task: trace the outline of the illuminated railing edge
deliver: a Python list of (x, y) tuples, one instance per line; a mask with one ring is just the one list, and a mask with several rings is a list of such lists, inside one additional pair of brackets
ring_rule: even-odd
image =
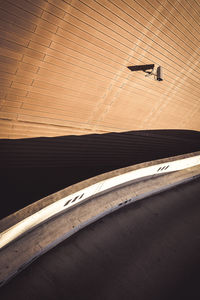
[(79, 204), (96, 195), (128, 182), (145, 177), (163, 173), (166, 173), (180, 170), (195, 166), (200, 164), (200, 155), (196, 155), (196, 156), (180, 159), (174, 161), (170, 161), (138, 169), (107, 179), (101, 181), (90, 186), (80, 190), (57, 201), (49, 205), (37, 212), (26, 218), (2, 232), (0, 234), (0, 249), (7, 245), (14, 240), (42, 223), (55, 216), (66, 211), (76, 205)]

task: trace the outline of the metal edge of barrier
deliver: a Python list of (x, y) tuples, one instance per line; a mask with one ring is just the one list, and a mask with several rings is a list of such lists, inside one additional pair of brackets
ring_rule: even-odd
[[(119, 169), (105, 173), (99, 175), (80, 182), (63, 189), (57, 192), (47, 196), (15, 212), (0, 220), (0, 232), (2, 232), (29, 216), (39, 211), (49, 205), (69, 195), (73, 194), (77, 192), (101, 181), (104, 181), (113, 177), (136, 170), (157, 164), (163, 164), (174, 161), (180, 159), (187, 158), (195, 156), (200, 155), (200, 151), (196, 151), (198, 152), (194, 152), (176, 156), (155, 160), (142, 163)], [(160, 170), (156, 173), (159, 175), (164, 173), (164, 170)]]
[[(151, 162), (142, 168), (138, 168), (128, 172), (123, 173), (117, 176), (111, 177), (100, 181), (82, 189), (50, 204), (38, 211), (27, 217), (0, 233), (0, 250), (7, 245), (13, 241), (41, 224), (73, 207), (77, 206), (90, 199), (100, 194), (105, 193), (121, 185), (130, 183), (131, 181), (140, 179), (145, 177), (157, 175), (180, 170), (185, 169), (189, 167), (195, 166), (200, 164), (200, 155), (198, 151), (198, 154), (187, 157), (171, 160), (171, 158), (167, 159), (157, 164), (155, 160), (153, 165)], [(124, 169), (120, 169), (122, 173)]]

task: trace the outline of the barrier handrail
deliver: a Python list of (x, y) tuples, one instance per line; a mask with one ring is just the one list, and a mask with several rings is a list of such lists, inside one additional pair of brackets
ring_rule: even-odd
[(38, 226), (44, 222), (57, 215), (64, 212), (73, 207), (84, 202), (92, 197), (96, 196), (100, 193), (104, 193), (111, 189), (115, 188), (123, 184), (128, 183), (134, 180), (139, 179), (146, 177), (180, 170), (195, 166), (200, 164), (200, 155), (196, 155), (196, 156), (180, 159), (173, 161), (167, 161), (154, 165), (141, 168), (116, 176), (106, 179), (85, 188), (80, 190), (57, 201), (45, 207), (31, 215), (22, 220), (4, 231), (0, 233), (0, 249), (7, 245), (11, 242), (18, 238), (22, 235)]

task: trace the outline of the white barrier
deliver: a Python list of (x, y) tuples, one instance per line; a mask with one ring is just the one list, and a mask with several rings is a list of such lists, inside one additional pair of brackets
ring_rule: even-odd
[(53, 217), (86, 200), (100, 193), (105, 192), (113, 188), (128, 182), (141, 178), (158, 174), (171, 172), (180, 170), (195, 166), (200, 164), (200, 154), (192, 157), (167, 162), (131, 171), (124, 174), (107, 179), (99, 182), (61, 199), (51, 204), (37, 212), (26, 218), (4, 231), (0, 235), (0, 249), (2, 248), (18, 237), (42, 223)]

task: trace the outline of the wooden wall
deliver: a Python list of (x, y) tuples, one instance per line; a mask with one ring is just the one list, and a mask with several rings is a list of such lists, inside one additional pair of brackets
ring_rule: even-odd
[[(200, 2), (195, 0), (63, 0), (2, 0), (0, 4), (0, 25), (1, 29), (0, 62), (0, 138), (20, 138), (46, 136), (74, 135), (93, 133), (120, 132), (132, 130), (163, 129), (185, 129), (200, 130), (200, 107), (199, 103), (200, 87)], [(131, 65), (152, 63), (163, 66), (164, 72), (164, 82), (155, 81), (153, 76), (147, 78), (143, 72), (132, 72), (126, 67)]]

